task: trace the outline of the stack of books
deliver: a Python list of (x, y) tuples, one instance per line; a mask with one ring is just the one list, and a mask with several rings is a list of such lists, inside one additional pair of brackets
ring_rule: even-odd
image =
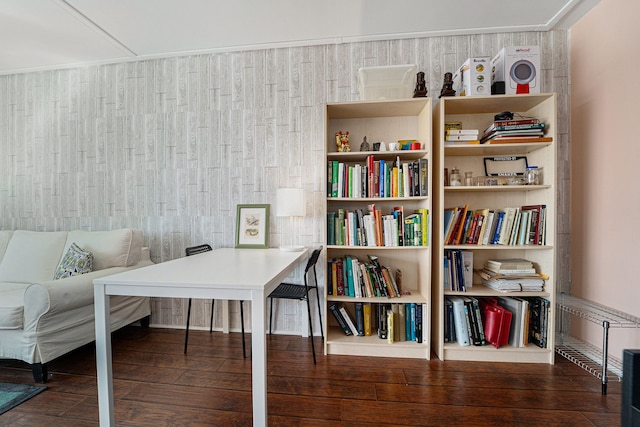
[(531, 292), (542, 291), (544, 287), (544, 279), (537, 273), (533, 264), (531, 261), (519, 258), (511, 259), (489, 259), (485, 264), (483, 269), (477, 272), (479, 276), (483, 279), (483, 284), (488, 287), (502, 292), (523, 291), (527, 291)]
[(475, 129), (451, 129), (445, 131), (445, 145), (462, 144), (479, 144), (479, 130)]
[(540, 122), (538, 118), (522, 118), (510, 120), (497, 120), (485, 129), (480, 139), (480, 143), (485, 144), (498, 144), (511, 143), (534, 142), (551, 142), (552, 138), (548, 137), (544, 137), (545, 123)]
[(479, 144), (479, 129), (464, 129), (461, 122), (445, 122), (445, 138), (444, 145), (465, 144)]
[(511, 258), (509, 259), (488, 259), (485, 263), (484, 268), (495, 275), (520, 276), (527, 276), (536, 275), (535, 267), (531, 261), (520, 258)]

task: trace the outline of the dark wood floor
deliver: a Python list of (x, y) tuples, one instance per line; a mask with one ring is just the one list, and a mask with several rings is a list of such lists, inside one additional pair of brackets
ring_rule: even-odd
[[(621, 383), (610, 383), (607, 396), (602, 396), (599, 381), (558, 356), (554, 365), (454, 362), (450, 361), (334, 356), (319, 355), (317, 366), (313, 365), (309, 340), (296, 336), (268, 336), (268, 409), (270, 426), (322, 427), (333, 426), (477, 426), (496, 425), (523, 426), (615, 426), (620, 424)], [(117, 424), (125, 426), (251, 426), (251, 359), (243, 359), (240, 335), (195, 331), (190, 333), (189, 355), (183, 355), (183, 331), (129, 327), (113, 335), (115, 408)], [(49, 389), (0, 416), (0, 426), (98, 426), (98, 416), (94, 345), (89, 345), (51, 363)], [(0, 382), (34, 383), (28, 365), (11, 361), (0, 361)], [(321, 341), (318, 337), (316, 346), (321, 349)]]

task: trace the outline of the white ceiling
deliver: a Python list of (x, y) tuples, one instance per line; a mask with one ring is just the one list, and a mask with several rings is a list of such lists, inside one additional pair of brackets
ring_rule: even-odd
[(553, 29), (568, 29), (600, 0), (343, 0), (0, 0), (0, 74), (6, 74), (199, 53), (396, 38), (520, 31), (543, 31)]

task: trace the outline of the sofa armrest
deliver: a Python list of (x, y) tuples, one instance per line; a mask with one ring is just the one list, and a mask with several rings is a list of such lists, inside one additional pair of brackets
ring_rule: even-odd
[(46, 281), (32, 284), (25, 290), (24, 299), (24, 329), (33, 329), (43, 315), (68, 311), (80, 307), (94, 304), (94, 289), (93, 280), (102, 277), (147, 265), (147, 262), (141, 262), (132, 267), (112, 267), (62, 279)]

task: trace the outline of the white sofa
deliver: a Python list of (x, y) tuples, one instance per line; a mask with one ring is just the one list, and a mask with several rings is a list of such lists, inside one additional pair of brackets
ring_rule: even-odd
[[(20, 230), (0, 230), (0, 359), (16, 359), (32, 364), (34, 377), (37, 382), (46, 382), (48, 376), (46, 363), (77, 348), (95, 340), (94, 288), (93, 279), (152, 264), (148, 249), (143, 247), (143, 232), (132, 228), (107, 231), (81, 231), (40, 232)], [(142, 319), (148, 320), (150, 313), (150, 298), (113, 296), (111, 300), (111, 327), (112, 331)], [(65, 275), (60, 266), (73, 243), (81, 249), (91, 252), (93, 266), (90, 272), (52, 280), (59, 274)]]

